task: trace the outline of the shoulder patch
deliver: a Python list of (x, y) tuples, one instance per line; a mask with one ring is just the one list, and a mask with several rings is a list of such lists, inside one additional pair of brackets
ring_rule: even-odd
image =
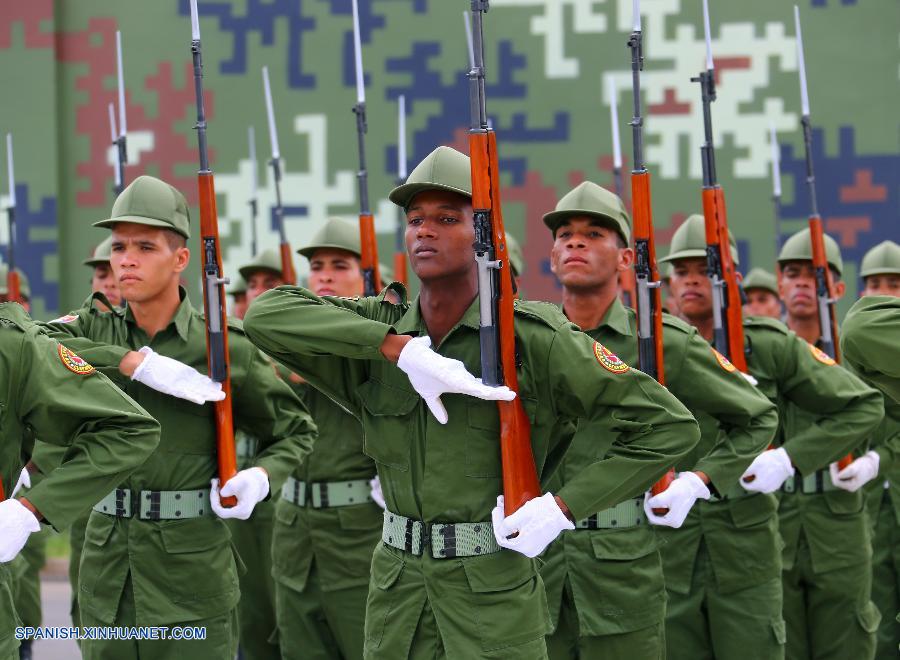
[(60, 317), (49, 321), (49, 323), (70, 323), (74, 321), (78, 320), (79, 316), (72, 314), (67, 314)]
[(604, 346), (598, 342), (594, 342), (593, 350), (596, 358), (599, 364), (612, 373), (621, 374), (630, 370), (629, 366), (617, 356)]
[(95, 368), (72, 351), (60, 343), (58, 346), (58, 353), (63, 364), (70, 371), (79, 375), (86, 376), (95, 372)]
[(836, 364), (835, 360), (829, 356), (823, 351), (812, 344), (808, 344), (812, 354), (815, 359), (820, 362), (828, 366), (832, 366)]
[(712, 347), (710, 347), (719, 365), (726, 371), (730, 373), (736, 371), (736, 367), (722, 354)]

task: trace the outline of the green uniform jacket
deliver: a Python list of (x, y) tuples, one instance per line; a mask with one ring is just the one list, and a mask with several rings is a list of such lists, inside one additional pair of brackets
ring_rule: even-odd
[[(727, 361), (720, 361), (709, 345), (694, 328), (672, 316), (664, 315), (663, 335), (666, 386), (692, 413), (706, 412), (714, 422), (715, 433), (702, 437), (700, 444), (678, 463), (682, 469), (702, 470), (711, 478), (711, 488), (720, 492), (730, 489), (748, 465), (771, 441), (777, 425), (776, 407), (746, 381)], [(638, 630), (662, 619), (665, 603), (663, 575), (659, 562), (634, 562), (655, 552), (659, 544), (653, 527), (642, 525), (618, 530), (578, 530), (567, 532), (548, 549), (542, 571), (551, 605), (551, 613), (558, 612), (564, 579), (568, 576), (571, 582), (583, 634), (602, 635)], [(555, 492), (581, 469), (601, 459), (615, 438), (601, 423), (594, 428), (581, 425), (560, 468), (549, 481), (547, 489)], [(617, 299), (613, 302), (599, 327), (586, 331), (589, 336), (612, 350), (628, 364), (638, 364), (636, 314)]]
[(888, 296), (865, 296), (856, 302), (849, 311), (842, 326), (841, 349), (846, 365), (895, 401), (900, 402), (900, 309), (900, 299)]
[[(896, 403), (889, 399), (885, 399), (885, 417), (873, 436), (871, 448), (879, 454), (879, 475), (864, 487), (869, 520), (873, 525), (878, 518), (879, 511), (884, 501), (884, 495), (886, 490), (898, 524), (900, 526), (900, 403)], [(883, 613), (886, 617), (891, 613)]]
[[(302, 507), (279, 498), (276, 508), (276, 522), (273, 543), (273, 574), (276, 580), (298, 592), (304, 590), (313, 564), (317, 570), (322, 591), (333, 591), (368, 585), (373, 548), (381, 539), (382, 514), (380, 508), (372, 501), (346, 506), (317, 509)], [(295, 391), (300, 392), (316, 423), (319, 433), (313, 451), (293, 473), (295, 479), (309, 483), (373, 479), (376, 473), (375, 464), (363, 451), (363, 431), (358, 420), (324, 394), (305, 384), (295, 385)]]
[[(0, 304), (0, 405), (0, 473), (6, 494), (10, 494), (24, 464), (22, 440), (25, 435), (37, 435), (45, 442), (67, 448), (62, 465), (28, 491), (28, 499), (43, 514), (45, 521), (57, 529), (65, 528), (87, 507), (98, 501), (150, 456), (159, 443), (159, 424), (140, 406), (114, 386), (109, 380), (45, 335), (17, 303)], [(9, 565), (0, 563), (0, 654), (11, 639), (16, 618), (9, 591)]]
[[(87, 527), (80, 579), (81, 607), (103, 621), (112, 622), (129, 571), (132, 577), (138, 625), (163, 625), (211, 617), (230, 611), (239, 600), (237, 563), (229, 542), (230, 534), (223, 521), (211, 515), (181, 520), (147, 521), (136, 518), (118, 518), (94, 512)], [(109, 370), (114, 381), (160, 421), (162, 428), (160, 447), (127, 481), (116, 484), (135, 493), (144, 490), (188, 490), (209, 488), (210, 479), (216, 475), (216, 436), (212, 404), (199, 405), (162, 394), (118, 373), (117, 366), (127, 352), (148, 345), (158, 352), (207, 373), (205, 326), (201, 314), (194, 309), (182, 290), (182, 302), (170, 324), (151, 340), (135, 323), (130, 309), (102, 314), (87, 306), (48, 324), (55, 336)], [(238, 428), (261, 440), (255, 464), (267, 470), (273, 493), (312, 447), (315, 427), (298, 398), (278, 376), (266, 358), (246, 340), (238, 321), (228, 320), (234, 419)]]

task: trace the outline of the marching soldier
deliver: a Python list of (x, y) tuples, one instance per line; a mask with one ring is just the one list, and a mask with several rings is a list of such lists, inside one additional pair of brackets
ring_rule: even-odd
[(9, 562), (20, 552), (29, 538), (40, 531), (44, 522), (59, 530), (63, 528), (101, 497), (110, 484), (124, 479), (154, 451), (159, 441), (159, 424), (144, 410), (80, 357), (46, 336), (19, 305), (0, 304), (0, 370), (6, 387), (2, 399), (4, 415), (0, 461), (0, 482), (9, 496), (22, 467), (19, 457), (32, 451), (22, 443), (36, 434), (45, 442), (69, 448), (64, 463), (39, 483), (35, 483), (26, 496), (0, 501), (0, 659), (9, 660), (20, 658), (14, 628), (18, 619), (12, 601)]
[[(112, 238), (108, 237), (95, 248), (91, 257), (83, 261), (84, 265), (92, 268), (91, 287), (91, 292), (102, 292), (110, 304), (115, 307), (120, 307), (122, 303), (118, 285), (110, 265), (110, 261)], [(109, 311), (109, 307), (97, 300), (94, 304), (100, 306), (101, 311)]]
[(613, 418), (610, 431), (619, 435), (606, 457), (593, 463), (557, 492), (530, 500), (510, 518), (503, 517), (502, 500), (494, 507), (501, 488), (498, 412), (492, 399), (514, 397), (508, 389), (487, 387), (471, 374), (480, 371), (476, 269), (472, 251), (474, 233), (469, 159), (444, 146), (429, 155), (389, 197), (407, 212), (406, 242), (411, 265), (422, 284), (419, 298), (408, 304), (403, 286), (390, 285), (402, 297), (397, 305), (386, 301), (385, 294), (369, 298), (320, 297), (299, 287), (282, 287), (262, 295), (247, 312), (246, 327), (251, 340), (362, 421), (365, 452), (376, 461), (386, 504), (382, 536), (372, 561), (365, 630), (365, 656), (371, 658), (428, 657), (432, 656), (546, 658), (547, 603), (535, 556), (573, 522), (638, 494), (698, 442), (697, 424), (675, 397), (570, 325), (557, 309), (544, 303), (516, 303), (516, 332), (519, 342), (519, 392), (531, 423), (531, 441), (538, 470), (547, 477), (564, 453), (577, 420), (594, 423)]
[[(665, 314), (663, 328), (666, 386), (701, 421), (702, 441), (676, 466), (679, 475), (664, 493), (645, 504), (643, 494), (577, 522), (575, 531), (567, 532), (547, 550), (542, 571), (556, 628), (547, 640), (551, 658), (607, 658), (656, 659), (665, 656), (665, 585), (658, 538), (647, 522), (678, 528), (684, 523), (697, 500), (722, 499), (739, 489), (736, 481), (757, 454), (769, 444), (777, 427), (776, 407), (743, 378), (690, 325)], [(591, 182), (584, 182), (564, 196), (544, 221), (555, 237), (550, 258), (551, 269), (563, 287), (563, 313), (586, 333), (630, 364), (638, 363), (637, 322), (635, 312), (625, 307), (618, 298), (618, 275), (632, 266), (633, 252), (629, 249), (630, 219), (619, 197)], [(570, 477), (602, 456), (616, 438), (603, 424), (581, 428), (547, 489), (556, 492)], [(687, 536), (695, 536), (708, 519), (701, 511), (690, 515)], [(654, 515), (651, 505), (669, 510), (664, 516)], [(682, 530), (665, 535), (676, 541)]]
[[(780, 418), (773, 451), (763, 451), (740, 478), (745, 493), (735, 489), (717, 502), (701, 502), (698, 513), (703, 522), (666, 535), (669, 541), (663, 553), (668, 601), (666, 636), (668, 657), (677, 658), (715, 657), (720, 658), (782, 658), (787, 634), (782, 614), (782, 556), (777, 513), (778, 501), (774, 494), (787, 480), (786, 490), (793, 489), (795, 471), (807, 476), (860, 443), (877, 423), (878, 402), (872, 391), (843, 369), (821, 358), (810, 346), (778, 321), (762, 317), (744, 318), (748, 368), (761, 392), (782, 410), (792, 404), (812, 416), (806, 428), (788, 429)], [(706, 271), (704, 217), (693, 214), (675, 233), (669, 255), (663, 261), (671, 264), (671, 289), (684, 320), (696, 327), (707, 341), (713, 337), (712, 286)]]
[(900, 402), (900, 344), (896, 340), (896, 332), (900, 324), (900, 304), (894, 296), (866, 296), (855, 303), (846, 316), (841, 341), (842, 354), (848, 366), (894, 401)]
[[(881, 617), (871, 598), (871, 539), (859, 486), (837, 470), (837, 466), (822, 463), (820, 455), (804, 467), (801, 457), (789, 449), (791, 442), (820, 423), (822, 409), (810, 410), (789, 405), (784, 408), (784, 430), (787, 453), (779, 469), (787, 469), (791, 463), (801, 474), (786, 480), (779, 508), (780, 527), (784, 543), (784, 612), (788, 633), (786, 656), (789, 660), (805, 658), (871, 658), (874, 654), (877, 631)], [(815, 277), (809, 228), (790, 237), (783, 245), (778, 257), (780, 295), (785, 306), (787, 326), (808, 343), (811, 353), (836, 376), (850, 374), (816, 347), (820, 334)], [(885, 413), (879, 397), (866, 396), (871, 402), (864, 417), (853, 419), (846, 412), (838, 417), (845, 428), (842, 452), (829, 457), (828, 464), (838, 460), (870, 438)], [(846, 286), (840, 280), (843, 264), (837, 242), (825, 235), (826, 258), (834, 279), (837, 298), (843, 295)], [(865, 391), (860, 381), (852, 376), (844, 385), (844, 392), (862, 397)]]
[(743, 310), (744, 315), (751, 316), (762, 316), (781, 320), (782, 314), (782, 307), (779, 297), (777, 279), (774, 275), (761, 268), (752, 268), (742, 281), (742, 285), (747, 297), (747, 301), (744, 305)]
[(228, 658), (236, 652), (236, 607), (239, 599), (238, 558), (231, 550), (229, 530), (221, 518), (249, 518), (255, 506), (277, 488), (312, 445), (314, 426), (296, 396), (280, 381), (265, 358), (244, 337), (239, 323), (228, 323), (234, 415), (238, 427), (261, 439), (254, 466), (240, 471), (221, 488), (221, 495), (237, 497), (233, 509), (221, 506), (215, 459), (216, 440), (212, 406), (198, 404), (222, 398), (220, 386), (196, 371), (207, 369), (205, 324), (178, 281), (188, 264), (189, 212), (186, 201), (179, 191), (154, 177), (141, 176), (118, 196), (110, 218), (94, 225), (111, 228), (113, 239), (111, 263), (126, 303), (125, 309), (93, 315), (86, 306), (48, 324), (57, 336), (109, 370), (118, 385), (146, 407), (162, 424), (160, 447), (128, 480), (106, 482), (116, 487), (96, 503), (88, 524), (79, 580), (82, 624), (86, 626), (204, 626), (206, 640), (83, 640), (82, 651), (87, 660), (141, 658)]

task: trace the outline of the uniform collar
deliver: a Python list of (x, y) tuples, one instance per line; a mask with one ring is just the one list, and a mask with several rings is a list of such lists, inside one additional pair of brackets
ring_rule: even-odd
[[(427, 335), (427, 328), (421, 314), (419, 304), (419, 296), (417, 296), (404, 314), (393, 326), (397, 334), (407, 334), (419, 336)], [(458, 328), (462, 326), (477, 330), (480, 326), (480, 317), (479, 313), (478, 296), (476, 296), (462, 317), (447, 334), (448, 337)]]
[[(607, 327), (621, 335), (631, 337), (632, 333), (628, 311), (617, 296), (613, 301), (600, 323), (596, 328), (586, 329), (583, 331), (589, 334), (597, 330)], [(565, 310), (561, 304), (560, 308), (565, 315)]]
[[(181, 301), (177, 310), (169, 325), (174, 324), (178, 336), (184, 341), (188, 341), (191, 320), (194, 311), (191, 305), (186, 291), (183, 287), (179, 286), (179, 294)], [(126, 302), (124, 314), (125, 320), (134, 323), (136, 322), (132, 311), (130, 307)]]

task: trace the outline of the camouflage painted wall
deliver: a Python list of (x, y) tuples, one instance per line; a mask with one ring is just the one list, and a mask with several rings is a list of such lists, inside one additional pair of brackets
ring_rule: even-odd
[[(115, 29), (123, 30), (130, 155), (127, 180), (146, 172), (169, 180), (196, 202), (196, 166), (187, 0), (31, 0), (0, 5), (0, 129), (15, 134), (19, 230), (16, 257), (31, 279), (38, 318), (79, 304), (86, 294), (88, 274), (81, 261), (105, 234), (89, 224), (106, 216), (111, 205), (112, 161), (106, 107), (115, 97)], [(270, 66), (286, 172), (284, 186), (288, 236), (295, 247), (305, 242), (325, 215), (356, 212), (354, 102), (350, 0), (200, 0), (212, 164), (216, 177), (227, 273), (249, 257), (248, 199), (250, 176), (245, 127), (255, 125), (261, 158), (268, 150), (260, 68)], [(627, 168), (630, 89), (627, 35), (630, 30), (631, 0), (494, 0), (486, 20), (489, 112), (498, 133), (504, 177), (504, 207), (509, 229), (524, 242), (527, 263), (524, 283), (528, 296), (552, 299), (558, 294), (545, 262), (550, 242), (540, 218), (570, 186), (585, 178), (611, 185), (611, 144), (606, 78), (615, 79)], [(856, 265), (866, 249), (887, 237), (900, 237), (900, 152), (898, 142), (900, 8), (894, 0), (802, 0), (801, 8), (815, 135), (820, 204), (827, 229), (843, 246), (851, 294), (856, 293)], [(775, 0), (748, 3), (714, 0), (711, 8), (720, 100), (713, 106), (718, 164), (743, 262), (772, 268), (777, 238), (770, 194), (768, 124), (774, 122), (782, 147), (784, 199), (782, 236), (802, 226), (807, 211), (791, 3)], [(411, 166), (439, 143), (465, 148), (464, 128), (467, 123), (466, 58), (461, 14), (466, 0), (361, 0), (362, 36), (368, 84), (370, 189), (384, 258), (388, 262), (396, 213), (386, 198), (396, 172), (396, 98), (406, 94)], [(654, 177), (655, 221), (663, 247), (683, 217), (699, 208), (700, 91), (689, 80), (703, 64), (700, 0), (644, 0), (647, 160)], [(261, 162), (261, 240), (264, 247), (277, 243), (271, 228), (272, 185)], [(9, 239), (1, 223), (0, 250)]]

